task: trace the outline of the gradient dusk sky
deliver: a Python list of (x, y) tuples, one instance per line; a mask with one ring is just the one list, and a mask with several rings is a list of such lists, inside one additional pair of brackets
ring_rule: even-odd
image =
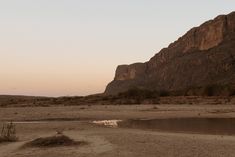
[(113, 79), (117, 64), (128, 64), (136, 62), (144, 62), (148, 60), (162, 48), (167, 46), (181, 36), (191, 28), (200, 24), (221, 14), (227, 14), (235, 10), (235, 0), (215, 0), (211, 1), (207, 0), (132, 0), (0, 0), (0, 55), (1, 59), (0, 64), (0, 94), (35, 95), (51, 96), (76, 95), (85, 95), (103, 92), (107, 84)]

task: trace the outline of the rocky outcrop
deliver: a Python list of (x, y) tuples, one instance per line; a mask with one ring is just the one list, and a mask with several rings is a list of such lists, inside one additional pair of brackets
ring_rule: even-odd
[(146, 69), (146, 64), (140, 63), (134, 63), (136, 64), (128, 65), (121, 65), (117, 67), (116, 74), (114, 80), (121, 81), (125, 80), (129, 80), (134, 79), (138, 77), (143, 77), (141, 76), (145, 73)]
[(169, 45), (169, 47), (163, 49), (147, 62), (143, 63), (137, 63), (129, 65), (124, 65), (118, 66), (114, 80), (108, 85), (105, 91), (106, 94), (116, 94), (127, 90), (134, 87), (142, 88), (152, 90), (181, 90), (193, 87), (205, 86), (209, 84), (235, 84), (235, 12), (233, 12), (228, 15), (221, 15), (212, 20), (206, 22), (200, 26), (192, 29), (183, 36), (173, 43)]

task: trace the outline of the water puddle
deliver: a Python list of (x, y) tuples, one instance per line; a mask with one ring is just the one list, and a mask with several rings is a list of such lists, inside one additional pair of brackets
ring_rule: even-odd
[(124, 128), (145, 129), (155, 131), (173, 132), (194, 133), (204, 134), (219, 135), (235, 135), (235, 118), (172, 118), (168, 119), (155, 119), (143, 120), (137, 119), (129, 120), (118, 122), (118, 127)]

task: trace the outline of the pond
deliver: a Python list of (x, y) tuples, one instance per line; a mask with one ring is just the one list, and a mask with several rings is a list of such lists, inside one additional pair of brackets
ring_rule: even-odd
[(169, 119), (148, 119), (144, 120), (138, 119), (127, 120), (118, 122), (118, 127), (123, 128), (127, 128), (140, 129), (156, 131), (173, 132), (195, 133), (203, 134), (224, 135), (235, 135), (235, 118), (171, 118)]

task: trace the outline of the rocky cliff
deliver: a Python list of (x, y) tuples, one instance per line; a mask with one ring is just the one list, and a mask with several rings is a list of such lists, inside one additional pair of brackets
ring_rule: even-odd
[(159, 52), (147, 62), (143, 63), (137, 63), (129, 65), (121, 65), (117, 67), (115, 77), (113, 81), (109, 83), (105, 91), (105, 94), (116, 94), (127, 90), (131, 88), (139, 88), (153, 90), (163, 90), (170, 91), (183, 90), (192, 87), (199, 87), (212, 84), (231, 85), (235, 84), (235, 12), (233, 12), (228, 15), (221, 15), (212, 20), (206, 22), (200, 26), (193, 28), (182, 37)]

